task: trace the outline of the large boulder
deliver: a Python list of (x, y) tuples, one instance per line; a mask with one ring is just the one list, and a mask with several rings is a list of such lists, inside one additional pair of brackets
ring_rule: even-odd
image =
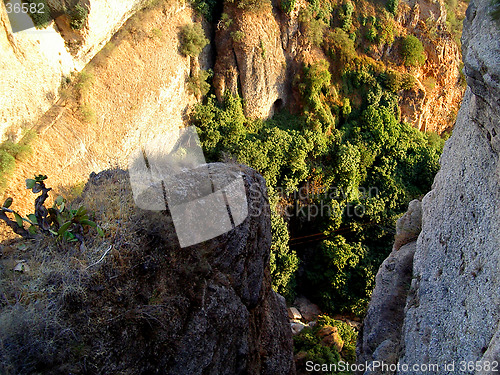
[[(37, 304), (48, 303), (58, 307), (57, 318), (61, 333), (53, 345), (60, 349), (41, 368), (52, 374), (84, 373), (117, 374), (167, 374), (176, 375), (211, 374), (218, 375), (252, 374), (256, 375), (294, 374), (292, 337), (284, 299), (272, 290), (269, 265), (271, 240), (270, 215), (264, 179), (252, 169), (236, 165), (211, 164), (211, 174), (230, 177), (237, 174), (243, 178), (249, 214), (241, 224), (228, 232), (210, 240), (181, 249), (169, 210), (157, 211), (143, 210), (134, 205), (128, 173), (121, 170), (105, 171), (91, 176), (78, 203), (86, 206), (106, 232), (105, 239), (86, 234), (85, 243), (75, 248), (54, 244), (59, 250), (53, 250), (50, 264), (46, 264), (38, 284), (48, 286), (41, 289)], [(207, 171), (205, 166), (179, 175), (179, 182), (195, 180), (198, 173), (202, 179)], [(0, 339), (7, 344), (12, 337), (1, 333)], [(231, 201), (231, 192), (227, 192), (227, 199)], [(33, 350), (32, 344), (22, 346)], [(14, 325), (16, 315), (11, 315)], [(42, 343), (43, 337), (35, 337)], [(20, 330), (12, 329), (13, 335)], [(44, 290), (51, 292), (42, 296)]]

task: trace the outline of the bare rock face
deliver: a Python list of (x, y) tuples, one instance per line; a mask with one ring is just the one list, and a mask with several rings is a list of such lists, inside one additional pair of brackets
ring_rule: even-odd
[[(119, 242), (128, 244), (120, 249), (119, 260), (111, 261), (91, 280), (87, 298), (89, 303), (71, 316), (91, 355), (86, 360), (86, 365), (98, 369), (102, 373), (153, 374), (191, 375), (196, 374), (294, 374), (292, 342), (285, 301), (272, 291), (269, 268), (271, 235), (268, 205), (264, 179), (254, 171), (246, 167), (234, 166), (234, 171), (242, 172), (247, 191), (249, 215), (244, 222), (228, 233), (203, 243), (184, 248), (179, 247), (171, 218), (166, 212), (138, 211), (131, 220), (136, 231)], [(96, 194), (105, 184), (128, 184), (128, 173), (120, 172), (103, 172), (92, 176), (82, 199), (95, 199)], [(220, 164), (210, 166), (213, 174), (224, 167)]]
[[(435, 179), (432, 190), (422, 201), (422, 231), (418, 237), (413, 263), (413, 274), (408, 294), (395, 305), (394, 301), (376, 292), (385, 286), (383, 279), (390, 276), (387, 270), (384, 275), (377, 275), (377, 284), (365, 323), (365, 330), (358, 349), (360, 358), (375, 358), (375, 351), (379, 351), (378, 360), (410, 367), (400, 374), (417, 374), (411, 369), (414, 364), (431, 363), (440, 364), (439, 369), (429, 372), (433, 374), (461, 373), (468, 374), (484, 374), (497, 373), (491, 369), (469, 368), (464, 371), (459, 369), (460, 362), (500, 361), (500, 281), (498, 274), (500, 259), (500, 165), (499, 161), (500, 99), (500, 25), (490, 17), (491, 8), (489, 0), (474, 0), (469, 4), (463, 38), (463, 52), (468, 85), (452, 137), (447, 141), (441, 160), (441, 169)], [(377, 311), (401, 311), (404, 306), (403, 321), (400, 335), (384, 328), (377, 333), (374, 328), (369, 328)], [(389, 338), (389, 350), (379, 350)], [(444, 368), (454, 362), (456, 369)], [(405, 249), (410, 244), (402, 247), (399, 252)], [(394, 251), (385, 263), (394, 256)]]
[(258, 11), (243, 10), (237, 7), (236, 2), (234, 4), (226, 2), (224, 9), (230, 21), (220, 21), (216, 35), (216, 43), (218, 55), (214, 71), (214, 85), (218, 99), (221, 100), (226, 92), (236, 95), (240, 93), (245, 102), (245, 115), (252, 118), (265, 118), (270, 116), (284, 105), (287, 99), (285, 92), (287, 65), (282, 44), (280, 27), (270, 3), (265, 5)]
[[(422, 210), (420, 201), (415, 200), (409, 203), (408, 211), (397, 221), (394, 248), (390, 255), (381, 265), (376, 277), (376, 284), (361, 333), (358, 339), (357, 350), (358, 362), (372, 364), (376, 361), (382, 361), (388, 365), (397, 365), (400, 348), (401, 333), (404, 317), (404, 308), (412, 276), (413, 260), (416, 248), (416, 240), (420, 232), (422, 223)], [(384, 370), (378, 367), (365, 374), (384, 374)], [(364, 374), (361, 370), (358, 374)]]
[[(418, 80), (417, 84), (413, 89), (404, 92), (400, 99), (400, 104), (403, 121), (409, 122), (422, 131), (434, 131), (440, 133), (445, 130), (452, 127), (464, 90), (460, 83), (460, 64), (461, 60), (459, 48), (446, 29), (446, 11), (443, 1), (439, 0), (432, 1), (422, 0), (407, 0), (401, 4), (401, 11), (397, 21), (408, 33), (416, 35), (423, 43), (426, 56), (426, 64), (420, 68), (413, 68), (411, 72)], [(389, 53), (393, 59), (398, 55), (397, 48), (393, 47)]]
[[(2, 73), (2, 81), (0, 85), (0, 99), (2, 103), (0, 110), (0, 141), (4, 138), (5, 132), (10, 131), (16, 132), (20, 127), (24, 126), (37, 119), (55, 103), (58, 97), (58, 91), (62, 79), (69, 76), (71, 72), (81, 70), (110, 39), (113, 35), (136, 10), (143, 4), (146, 0), (104, 1), (88, 0), (86, 5), (89, 10), (89, 14), (86, 26), (82, 33), (76, 37), (66, 35), (59, 21), (53, 22), (43, 31), (33, 31), (12, 33), (10, 22), (4, 4), (0, 4), (0, 48), (2, 52), (0, 56), (0, 69)], [(69, 51), (67, 46), (73, 46), (73, 55)], [(67, 29), (71, 30), (67, 24)]]

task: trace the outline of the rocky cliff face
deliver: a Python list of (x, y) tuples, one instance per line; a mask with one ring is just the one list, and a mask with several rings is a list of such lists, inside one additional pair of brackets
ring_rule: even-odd
[[(291, 106), (295, 104), (291, 95), (293, 77), (298, 73), (303, 62), (310, 63), (325, 57), (319, 48), (312, 47), (301, 31), (298, 17), (299, 11), (307, 6), (307, 2), (297, 1), (294, 10), (288, 15), (280, 11), (277, 1), (266, 3), (258, 10), (242, 9), (232, 2), (226, 2), (224, 10), (228, 17), (218, 23), (216, 36), (217, 60), (215, 67), (214, 85), (220, 101), (225, 92), (240, 93), (245, 101), (245, 114), (250, 117), (269, 117), (277, 110), (286, 105)], [(463, 88), (460, 84), (459, 66), (461, 59), (458, 47), (446, 29), (446, 11), (443, 1), (408, 0), (401, 3), (396, 25), (402, 35), (415, 34), (423, 41), (427, 58), (426, 64), (421, 68), (408, 70), (417, 78), (417, 86), (412, 90), (400, 93), (400, 104), (402, 111), (402, 120), (411, 123), (420, 130), (441, 132), (453, 126), (455, 114), (463, 95)], [(374, 46), (367, 54), (377, 60), (381, 60), (392, 66), (402, 66), (397, 42), (390, 46)]]
[(263, 5), (259, 12), (247, 11), (238, 8), (237, 3), (225, 2), (224, 12), (228, 15), (227, 20), (221, 20), (217, 26), (216, 45), (218, 56), (214, 70), (215, 74), (214, 85), (219, 101), (227, 91), (234, 95), (240, 93), (245, 101), (245, 115), (255, 118), (266, 118), (272, 115), (275, 109), (282, 107), (287, 99), (286, 87), (287, 64), (282, 43), (278, 11), (269, 4)]
[[(422, 201), (422, 230), (416, 243), (412, 275), (406, 276), (410, 288), (407, 295), (386, 299), (383, 308), (393, 309), (399, 321), (394, 326), (373, 315), (380, 307), (381, 298), (374, 293), (361, 341), (358, 346), (360, 358), (370, 361), (376, 360), (401, 364), (437, 363), (442, 367), (431, 374), (458, 373), (461, 361), (500, 361), (500, 282), (498, 276), (500, 260), (500, 168), (499, 158), (500, 146), (500, 86), (498, 78), (500, 74), (500, 25), (490, 17), (491, 6), (489, 0), (472, 0), (468, 8), (463, 38), (463, 53), (468, 86), (457, 120), (453, 135), (446, 144), (441, 161), (441, 170), (437, 175), (432, 189)], [(384, 351), (383, 336), (396, 345), (396, 351)], [(478, 368), (459, 372), (470, 374), (498, 373)], [(380, 268), (377, 281), (391, 277), (384, 265)], [(445, 372), (443, 365), (455, 362), (455, 372)], [(396, 267), (402, 269), (407, 258), (400, 254)], [(366, 346), (367, 338), (376, 336), (371, 347)]]
[[(51, 263), (39, 274), (32, 258), (25, 260), (34, 267), (29, 277), (33, 281), (35, 275), (40, 275), (41, 288), (36, 305), (57, 305), (59, 327), (72, 335), (60, 333), (55, 343), (59, 346), (56, 355), (34, 360), (32, 355), (23, 361), (53, 374), (82, 373), (199, 375), (204, 374), (222, 375), (249, 374), (257, 375), (294, 374), (292, 339), (284, 298), (272, 291), (269, 266), (271, 236), (269, 207), (264, 179), (253, 170), (243, 166), (233, 165), (230, 173), (241, 173), (245, 185), (249, 216), (233, 230), (208, 241), (180, 249), (171, 216), (166, 211), (156, 212), (138, 209), (134, 204), (128, 173), (121, 170), (108, 170), (91, 176), (79, 202), (93, 210), (106, 228), (106, 252), (102, 248), (102, 239), (87, 238), (84, 247), (69, 249), (71, 260), (61, 252), (53, 254)], [(210, 170), (213, 176), (221, 176), (218, 181), (225, 184), (232, 181), (223, 164), (212, 164)], [(185, 173), (186, 179), (198, 181), (205, 178), (206, 168)], [(13, 342), (31, 350), (29, 338)], [(25, 365), (7, 361), (14, 373)], [(102, 253), (97, 260), (88, 262), (88, 255)], [(8, 343), (13, 341), (4, 331), (0, 338)], [(178, 174), (180, 187), (185, 188), (183, 177)], [(234, 192), (227, 191), (227, 200), (232, 201)], [(18, 357), (17, 350), (6, 350), (10, 355)], [(13, 312), (15, 326), (20, 317)], [(0, 372), (6, 363), (4, 358), (0, 364)], [(14, 335), (20, 328), (13, 327)], [(43, 342), (45, 333), (38, 338)]]
[[(397, 21), (399, 25), (406, 33), (416, 35), (423, 43), (427, 60), (423, 67), (416, 69), (411, 69), (418, 81), (415, 88), (403, 94), (400, 99), (400, 103), (402, 114), (402, 120), (411, 123), (421, 131), (434, 131), (439, 133), (454, 126), (455, 116), (463, 96), (464, 89), (461, 84), (460, 70), (461, 58), (459, 48), (446, 28), (446, 11), (443, 1), (411, 0), (402, 3)], [(388, 51), (389, 59), (394, 59), (394, 49)]]
[[(88, 80), (85, 88), (78, 93), (69, 92), (66, 99), (61, 99), (35, 124), (39, 135), (33, 143), (34, 156), (18, 166), (9, 182), (6, 194), (17, 197), (21, 212), (32, 210), (32, 198), (24, 188), (24, 178), (41, 172), (51, 177), (52, 186), (64, 186), (86, 180), (91, 172), (107, 169), (111, 165), (127, 169), (130, 152), (162, 132), (183, 126), (187, 108), (195, 102), (195, 97), (186, 91), (186, 80), (190, 71), (189, 59), (179, 54), (179, 28), (193, 22), (193, 10), (179, 2), (171, 2), (170, 6), (160, 7), (140, 13), (132, 18), (85, 70)], [(14, 85), (12, 91), (28, 98), (36, 87), (31, 87), (25, 91), (24, 86), (18, 87)], [(200, 56), (200, 66), (207, 70), (206, 64), (209, 47)], [(82, 108), (91, 113), (90, 119), (82, 116)], [(27, 77), (21, 76), (15, 80), (28, 83)], [(39, 68), (36, 74), (43, 74), (45, 68)], [(1, 106), (0, 110), (10, 111), (9, 107)], [(0, 231), (0, 238), (8, 232)], [(9, 99), (15, 100), (15, 96), (11, 93)], [(26, 101), (26, 107), (30, 106), (32, 102)], [(15, 105), (25, 105), (20, 101)], [(22, 110), (17, 115), (23, 116)]]
[[(12, 33), (7, 11), (4, 4), (0, 4), (0, 49), (2, 53), (0, 57), (0, 69), (2, 73), (2, 81), (0, 85), (0, 96), (2, 103), (0, 110), (0, 140), (4, 139), (5, 131), (17, 132), (21, 126), (28, 127), (54, 104), (58, 98), (58, 92), (62, 79), (73, 71), (80, 71), (110, 39), (114, 34), (145, 0), (107, 1), (92, 1), (88, 1), (89, 15), (85, 29), (78, 35), (69, 31), (63, 20), (59, 19), (44, 30)], [(68, 50), (67, 45), (73, 47)]]

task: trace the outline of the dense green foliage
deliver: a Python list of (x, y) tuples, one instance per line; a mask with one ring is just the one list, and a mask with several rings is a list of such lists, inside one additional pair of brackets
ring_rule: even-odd
[(424, 48), (421, 41), (416, 37), (412, 35), (408, 35), (408, 36), (402, 39), (401, 46), (401, 55), (404, 61), (404, 64), (408, 66), (418, 66), (424, 64), (425, 60)]
[(192, 4), (194, 9), (202, 15), (209, 21), (213, 21), (214, 13), (217, 6), (221, 1), (215, 0), (192, 0)]
[[(46, 28), (49, 24), (51, 20), (50, 10), (47, 4), (46, 0), (24, 0), (22, 1), (28, 5), (29, 12), (28, 12), (34, 24), (37, 29), (41, 29)], [(36, 11), (31, 11), (33, 9)]]
[(82, 29), (85, 25), (86, 24), (89, 12), (88, 9), (80, 4), (77, 4), (70, 13), (70, 15), (71, 19), (70, 24), (72, 28), (78, 30)]
[[(301, 362), (296, 363), (299, 372), (304, 370), (302, 364), (308, 361), (312, 361), (316, 364), (337, 364), (341, 361), (352, 363), (355, 361), (355, 349), (357, 337), (357, 333), (347, 323), (333, 319), (327, 316), (320, 316), (317, 325), (312, 328), (306, 328), (298, 335), (294, 337), (294, 351), (297, 356), (302, 358)], [(336, 327), (337, 331), (344, 343), (341, 353), (338, 353), (335, 347), (326, 345), (322, 340), (318, 333), (325, 327)], [(318, 372), (322, 374), (349, 374), (346, 372)]]
[(288, 14), (290, 14), (294, 8), (296, 3), (296, 0), (282, 0), (280, 6), (281, 6), (281, 10)]
[(180, 34), (180, 43), (181, 41), (180, 52), (185, 56), (189, 56), (196, 57), (200, 54), (203, 49), (210, 41), (206, 38), (201, 23), (195, 23), (193, 24), (188, 24), (182, 27)]
[[(198, 128), (207, 159), (211, 161), (232, 159), (251, 166), (266, 178), (273, 215), (271, 219), (273, 240), (271, 259), (271, 270), (274, 288), (291, 300), (296, 293), (304, 293), (328, 312), (351, 312), (362, 315), (372, 290), (377, 269), (392, 247), (396, 219), (404, 213), (409, 202), (429, 192), (437, 167), (444, 140), (435, 135), (423, 133), (400, 121), (400, 111), (396, 94), (415, 85), (415, 77), (388, 68), (363, 54), (366, 45), (392, 43), (396, 35), (393, 18), (384, 7), (373, 14), (356, 14), (357, 3), (346, 1), (336, 4), (311, 0), (308, 7), (299, 14), (301, 26), (310, 42), (320, 47), (328, 58), (304, 65), (294, 80), (294, 90), (300, 97), (300, 106), (294, 116), (284, 111), (265, 121), (246, 119), (241, 98), (228, 95), (220, 104), (210, 93), (193, 111), (192, 121)], [(414, 59), (421, 63), (422, 43), (412, 36), (404, 51), (409, 65)]]
[(397, 13), (398, 8), (399, 4), (399, 0), (387, 0), (386, 5), (387, 10), (395, 16)]

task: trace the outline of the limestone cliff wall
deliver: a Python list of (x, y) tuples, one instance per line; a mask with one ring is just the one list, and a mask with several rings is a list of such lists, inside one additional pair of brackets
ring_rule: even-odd
[[(5, 6), (2, 1), (0, 5), (0, 69), (2, 77), (0, 84), (0, 141), (4, 138), (6, 131), (18, 132), (20, 127), (28, 127), (54, 104), (58, 97), (58, 89), (64, 76), (69, 76), (71, 72), (81, 70), (109, 40), (112, 36), (145, 0), (125, 0), (121, 1), (107, 0), (90, 0), (89, 5), (89, 14), (87, 24), (77, 42), (72, 36), (65, 38), (54, 21), (44, 30), (32, 30), (13, 33), (11, 27)], [(67, 46), (76, 43), (71, 53)]]
[[(296, 1), (294, 10), (288, 15), (281, 12), (278, 1), (268, 1), (258, 10), (245, 10), (230, 2), (225, 2), (224, 11), (228, 17), (218, 23), (216, 37), (217, 59), (214, 70), (214, 84), (219, 101), (225, 93), (240, 94), (245, 102), (245, 114), (250, 117), (268, 117), (283, 106), (292, 107), (296, 104), (292, 95), (293, 78), (300, 70), (302, 63), (310, 63), (326, 57), (319, 47), (311, 46), (301, 29), (298, 17), (300, 10), (308, 6), (307, 1)], [(374, 59), (382, 61), (391, 68), (407, 72), (416, 77), (418, 83), (414, 89), (399, 92), (402, 120), (410, 123), (421, 130), (441, 132), (453, 126), (455, 115), (465, 90), (460, 83), (460, 66), (461, 58), (459, 48), (446, 28), (446, 11), (443, 0), (407, 0), (401, 2), (395, 26), (400, 36), (415, 35), (423, 42), (427, 59), (424, 66), (417, 68), (405, 68), (401, 59), (398, 39), (391, 45), (370, 46), (363, 51)]]
[[(426, 0), (405, 0), (400, 7), (400, 11), (397, 21), (404, 34), (414, 34), (423, 42), (427, 62), (422, 67), (408, 69), (418, 80), (416, 87), (409, 91), (403, 92), (399, 99), (402, 113), (402, 120), (410, 123), (422, 131), (430, 131), (441, 132), (449, 128), (453, 127), (456, 114), (464, 93), (460, 75), (461, 54), (459, 48), (446, 28), (446, 21), (447, 13), (443, 0), (430, 1)], [(397, 46), (387, 52), (389, 60), (395, 60)]]
[[(500, 165), (499, 161), (500, 137), (500, 24), (490, 17), (491, 6), (489, 0), (472, 0), (468, 8), (463, 37), (463, 53), (468, 86), (452, 137), (447, 141), (441, 160), (441, 168), (435, 179), (432, 190), (422, 201), (422, 230), (417, 240), (412, 275), (406, 275), (410, 291), (396, 302), (399, 309), (405, 304), (403, 313), (399, 312), (398, 324), (391, 326), (373, 317), (374, 308), (380, 310), (380, 300), (374, 295), (368, 313), (369, 318), (358, 346), (360, 358), (404, 364), (433, 363), (441, 364), (440, 370), (431, 373), (435, 374), (456, 373), (481, 374), (498, 373), (484, 370), (459, 372), (459, 361), (500, 361), (500, 279), (497, 274), (500, 267)], [(382, 334), (395, 342), (396, 351), (383, 352), (382, 340), (372, 340), (374, 345), (368, 349), (365, 338)], [(444, 371), (443, 364), (455, 362), (455, 372)], [(390, 277), (382, 266), (376, 281)], [(388, 309), (396, 301), (389, 298), (385, 305)], [(378, 327), (378, 332), (369, 327)], [(404, 374), (418, 373), (410, 371)]]

